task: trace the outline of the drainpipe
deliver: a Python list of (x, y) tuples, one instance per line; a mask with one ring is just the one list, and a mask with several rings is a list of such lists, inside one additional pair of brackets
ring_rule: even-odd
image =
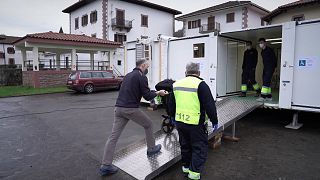
[(3, 47), (4, 57), (4, 65), (6, 65), (6, 53), (5, 48), (3, 43)]

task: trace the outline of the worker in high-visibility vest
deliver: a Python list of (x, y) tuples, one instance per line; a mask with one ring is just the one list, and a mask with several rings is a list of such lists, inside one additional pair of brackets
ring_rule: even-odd
[(252, 87), (256, 92), (256, 96), (257, 98), (260, 94), (260, 87), (258, 83), (256, 82), (255, 77), (256, 68), (258, 60), (258, 54), (257, 50), (253, 47), (252, 46), (252, 42), (250, 41), (246, 43), (247, 50), (244, 53), (242, 68), (242, 76), (241, 95), (239, 96), (244, 97), (246, 97), (246, 94), (248, 90), (248, 86)]
[(263, 85), (261, 89), (261, 97), (256, 100), (258, 101), (272, 101), (271, 84), (272, 77), (274, 73), (277, 66), (277, 59), (275, 54), (272, 48), (268, 47), (266, 42), (265, 38), (260, 38), (259, 41), (259, 45), (261, 49), (262, 49), (261, 54), (263, 61), (264, 68), (263, 71)]
[(199, 64), (193, 63), (189, 63), (186, 67), (186, 77), (173, 83), (173, 94), (168, 105), (170, 114), (174, 115), (179, 136), (179, 141), (181, 148), (182, 164), (183, 162), (182, 171), (187, 174), (189, 179), (200, 179), (200, 173), (202, 172), (207, 156), (208, 145), (207, 116), (212, 123), (213, 131), (214, 131), (218, 128), (217, 124), (218, 122), (215, 102), (208, 85), (200, 77)]

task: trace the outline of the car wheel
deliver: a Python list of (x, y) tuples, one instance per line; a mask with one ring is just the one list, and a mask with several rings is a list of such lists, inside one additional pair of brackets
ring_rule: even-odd
[(94, 90), (94, 86), (91, 84), (87, 84), (84, 88), (85, 93), (89, 94), (93, 92)]

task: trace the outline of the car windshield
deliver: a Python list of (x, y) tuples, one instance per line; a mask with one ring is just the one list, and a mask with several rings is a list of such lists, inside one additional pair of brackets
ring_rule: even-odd
[(70, 74), (69, 78), (72, 80), (76, 80), (76, 75), (78, 74), (75, 73), (71, 73), (73, 74)]

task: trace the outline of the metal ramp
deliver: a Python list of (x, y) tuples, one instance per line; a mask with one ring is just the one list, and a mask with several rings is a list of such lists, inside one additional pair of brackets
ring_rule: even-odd
[[(156, 144), (162, 144), (161, 153), (151, 157), (147, 157), (146, 153), (147, 151), (146, 143), (144, 139), (123, 149), (116, 153), (114, 163), (119, 168), (133, 177), (140, 180), (148, 179), (152, 179), (171, 166), (177, 162), (181, 159), (180, 148), (177, 131), (175, 130), (170, 134), (165, 134), (160, 129), (155, 135), (156, 140)], [(258, 102), (253, 99), (234, 97), (228, 98), (216, 103), (219, 122), (218, 131), (215, 131), (215, 133), (209, 132), (209, 138), (213, 137), (217, 133), (223, 130), (237, 121), (255, 109), (263, 105), (264, 104)]]

